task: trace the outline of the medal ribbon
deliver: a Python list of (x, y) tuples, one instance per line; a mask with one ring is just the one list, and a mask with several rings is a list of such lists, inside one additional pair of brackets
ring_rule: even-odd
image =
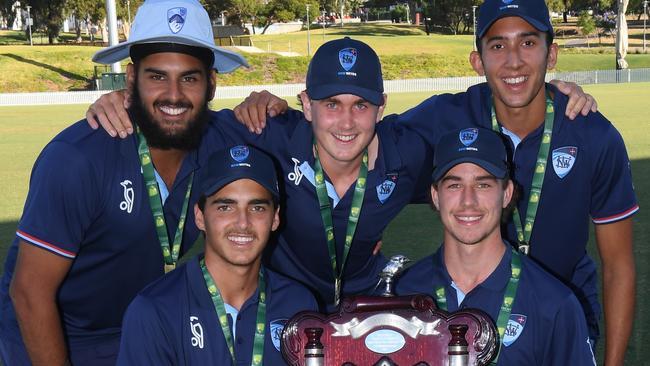
[(138, 151), (144, 179), (147, 188), (148, 196), (152, 212), (154, 223), (164, 259), (164, 269), (166, 273), (174, 269), (178, 260), (182, 238), (189, 202), (193, 182), (194, 172), (190, 177), (181, 211), (181, 215), (178, 224), (171, 250), (169, 240), (158, 183), (155, 177), (154, 169), (149, 149), (145, 138), (140, 129), (136, 127), (138, 142)]
[[(205, 264), (205, 259), (201, 258), (200, 265), (205, 282), (209, 292), (229, 350), (233, 361), (233, 365), (237, 364), (234, 351), (234, 344), (232, 335), (228, 321), (223, 299), (216, 285)], [(264, 276), (260, 268), (258, 279), (259, 297), (256, 320), (256, 325), (253, 348), (253, 354), (251, 364), (253, 366), (257, 366), (262, 364), (264, 347), (264, 342), (266, 323), (266, 299), (265, 288), (266, 288)]]
[[(525, 222), (522, 228), (521, 216), (516, 206), (513, 211), (513, 220), (517, 231), (518, 249), (523, 253), (527, 255), (530, 250), (530, 240), (542, 191), (543, 184), (549, 153), (554, 122), (554, 108), (552, 100), (547, 90), (546, 95), (546, 104), (544, 128), (542, 139), (539, 149), (534, 173), (526, 212)], [(497, 132), (501, 132), (497, 119), (493, 103), (491, 109), (492, 129)]]
[[(518, 251), (512, 249), (511, 268), (511, 275), (505, 291), (502, 305), (501, 305), (496, 324), (499, 335), (499, 342), (502, 342), (507, 324), (511, 313), (513, 303), (516, 296), (521, 270), (521, 259)], [(441, 309), (447, 311), (447, 302), (444, 287), (438, 287), (435, 292), (437, 306)], [(498, 359), (498, 352), (497, 355), (491, 364), (496, 364)]]
[(314, 144), (315, 158), (314, 168), (316, 188), (322, 220), (328, 245), (328, 249), (335, 279), (335, 293), (334, 304), (338, 305), (340, 300), (341, 282), (346, 262), (355, 232), (361, 211), (365, 193), (367, 175), (368, 171), (368, 152), (365, 148), (362, 158), (354, 191), (347, 227), (343, 254), (341, 260), (340, 271), (337, 271), (336, 245), (332, 220), (332, 211), (327, 191), (322, 167), (318, 154), (316, 146)]

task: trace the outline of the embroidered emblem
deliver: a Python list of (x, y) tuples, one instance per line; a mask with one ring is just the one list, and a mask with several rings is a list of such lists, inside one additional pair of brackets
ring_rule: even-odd
[(566, 146), (553, 150), (552, 155), (552, 162), (553, 168), (558, 177), (563, 178), (570, 172), (576, 160), (578, 151), (577, 147), (570, 146)]
[(295, 184), (296, 186), (300, 184), (303, 174), (299, 167), (300, 167), (300, 162), (298, 159), (291, 157), (292, 161), (294, 165), (294, 169), (292, 173), (288, 173), (287, 178)]
[(526, 323), (527, 316), (519, 314), (511, 314), (509, 319), (504, 333), (503, 342), (504, 346), (508, 347), (516, 341), (523, 331)]
[(173, 34), (180, 32), (184, 25), (187, 13), (187, 9), (184, 7), (177, 7), (168, 9), (167, 14), (168, 25)]
[(346, 48), (339, 51), (339, 61), (341, 65), (345, 71), (349, 71), (355, 64), (357, 59), (358, 51), (354, 48)]
[(384, 204), (386, 202), (393, 192), (396, 186), (395, 182), (392, 181), (387, 179), (387, 180), (376, 186), (377, 195), (380, 202), (380, 203)]
[(270, 327), (271, 333), (270, 333), (273, 344), (278, 351), (280, 351), (280, 347), (282, 335), (282, 332), (288, 320), (289, 319), (278, 319), (270, 322)]
[(230, 155), (233, 159), (234, 160), (240, 163), (246, 160), (248, 157), (250, 153), (249, 148), (246, 146), (241, 145), (233, 147), (230, 150)]
[(459, 139), (461, 143), (465, 146), (469, 146), (476, 141), (479, 132), (477, 128), (466, 128), (468, 129), (464, 129), (459, 132)]
[(119, 183), (123, 188), (124, 201), (121, 201), (119, 207), (122, 211), (126, 211), (127, 213), (131, 213), (132, 211), (134, 200), (134, 190), (132, 186), (132, 182), (129, 180), (125, 180)]
[(192, 333), (191, 341), (191, 345), (198, 348), (203, 349), (204, 345), (203, 330), (198, 318), (198, 317), (194, 316), (190, 316), (190, 329)]

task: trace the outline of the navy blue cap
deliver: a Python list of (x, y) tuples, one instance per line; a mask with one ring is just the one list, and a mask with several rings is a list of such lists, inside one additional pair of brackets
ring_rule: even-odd
[(459, 164), (468, 162), (478, 165), (497, 178), (502, 179), (506, 177), (508, 172), (507, 157), (506, 148), (504, 142), (499, 134), (491, 130), (483, 128), (468, 128), (448, 133), (442, 137), (436, 147), (434, 157), (434, 170), (432, 176), (432, 181), (437, 183), (450, 169)]
[(228, 184), (241, 179), (250, 179), (255, 181), (265, 188), (277, 199), (279, 199), (278, 181), (274, 164), (271, 158), (265, 153), (251, 146), (243, 145), (239, 145), (227, 149), (221, 150), (211, 155), (208, 160), (201, 176), (201, 192), (206, 196), (210, 196)]
[(307, 95), (312, 99), (319, 100), (341, 94), (352, 94), (361, 97), (375, 105), (384, 105), (383, 90), (383, 81), (380, 61), (374, 50), (366, 44), (360, 41), (346, 37), (324, 43), (316, 52), (309, 65), (306, 80)]
[(477, 38), (481, 39), (485, 34), (494, 22), (503, 17), (514, 16), (522, 18), (538, 30), (544, 32), (553, 32), (549, 11), (544, 0), (487, 0), (479, 7), (479, 14), (477, 22)]

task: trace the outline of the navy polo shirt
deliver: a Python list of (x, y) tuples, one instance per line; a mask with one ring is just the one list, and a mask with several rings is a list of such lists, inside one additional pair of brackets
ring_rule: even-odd
[[(638, 207), (632, 183), (629, 159), (621, 136), (612, 124), (600, 113), (589, 113), (586, 117), (580, 115), (572, 122), (564, 114), (568, 98), (549, 84), (554, 94), (555, 117), (552, 138), (542, 192), (532, 233), (530, 256), (572, 288), (582, 303), (590, 325), (592, 338), (598, 337), (597, 324), (600, 313), (597, 292), (598, 279), (594, 262), (586, 253), (590, 222), (602, 224), (623, 220), (636, 212)], [(469, 88), (466, 92), (434, 96), (401, 115), (392, 117), (421, 134), (434, 147), (442, 135), (456, 129), (476, 126), (492, 128), (490, 112), (491, 92), (487, 84), (483, 83)], [(517, 206), (523, 223), (525, 219), (533, 173), (543, 130), (543, 120), (541, 126), (523, 139), (514, 149), (514, 180), (522, 190)], [(511, 220), (503, 235), (511, 242), (517, 242), (515, 226)]]
[[(270, 121), (261, 135), (252, 134), (235, 120), (231, 111), (224, 110), (217, 113), (221, 128), (235, 140), (243, 139), (275, 157), (280, 171), (283, 197), (281, 207), (282, 223), (275, 246), (271, 249), (270, 268), (301, 282), (313, 290), (321, 305), (332, 304), (334, 296), (334, 278), (314, 182), (313, 133), (311, 123), (305, 120), (302, 112), (290, 111)], [(349, 295), (370, 292), (378, 280), (378, 274), (386, 262), (384, 255), (372, 255), (373, 250), (387, 224), (410, 202), (422, 200), (423, 193), (428, 191), (431, 159), (431, 153), (423, 140), (415, 133), (396, 124), (380, 123), (376, 125), (376, 133), (379, 139), (379, 149), (374, 169), (368, 172), (367, 185), (360, 217), (344, 271), (342, 294)], [(326, 178), (332, 211), (337, 257), (337, 264), (340, 268), (354, 185), (340, 198)]]
[[(137, 296), (125, 314), (118, 365), (232, 365), (232, 359), (209, 292), (206, 286), (197, 257), (150, 285)], [(285, 365), (280, 350), (281, 334), (285, 324), (296, 313), (303, 310), (314, 310), (318, 307), (311, 293), (297, 283), (265, 268), (266, 290), (266, 328), (264, 346), (263, 365)], [(237, 365), (251, 365), (259, 292), (259, 288), (242, 306), (237, 317), (234, 348)]]
[[(163, 257), (155, 228), (137, 151), (137, 140), (135, 136), (122, 140), (112, 138), (103, 131), (93, 131), (84, 120), (64, 130), (45, 147), (35, 163), (30, 180), (29, 191), (15, 239), (7, 255), (0, 296), (2, 315), (0, 337), (22, 347), (22, 342), (12, 303), (8, 295), (9, 285), (14, 272), (19, 239), (72, 261), (70, 270), (60, 287), (57, 297), (63, 328), (73, 363), (97, 364), (88, 349), (97, 348), (97, 358), (112, 357), (113, 363), (118, 351), (114, 347), (105, 348), (106, 344), (118, 344), (123, 313), (135, 295), (149, 283), (163, 275)], [(194, 171), (198, 178), (200, 169), (209, 154), (209, 150), (207, 146), (189, 153), (184, 160), (163, 207), (169, 237), (173, 239), (178, 223), (190, 176)], [(192, 208), (198, 198), (199, 190), (193, 188), (182, 243), (182, 252), (186, 251), (198, 236)], [(223, 146), (223, 140), (215, 129), (210, 128), (204, 137)]]
[[(509, 321), (504, 334), (498, 359), (498, 365), (595, 365), (595, 361), (588, 338), (588, 332), (580, 304), (570, 290), (529, 258), (522, 256), (521, 260), (522, 266), (521, 274)], [(512, 251), (507, 248), (497, 268), (484, 281), (469, 292), (459, 305), (456, 291), (444, 262), (443, 245), (437, 252), (424, 258), (406, 270), (397, 282), (396, 289), (397, 294), (404, 295), (423, 293), (435, 298), (435, 288), (444, 287), (449, 312), (465, 308), (477, 308), (484, 311), (496, 322), (506, 289), (510, 279)]]

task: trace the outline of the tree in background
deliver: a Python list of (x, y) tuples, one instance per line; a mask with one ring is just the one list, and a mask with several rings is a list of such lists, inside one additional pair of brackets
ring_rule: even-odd
[(587, 47), (589, 47), (589, 35), (593, 33), (596, 29), (596, 23), (593, 16), (586, 11), (582, 11), (579, 16), (577, 24), (582, 34), (586, 37), (587, 41)]
[(48, 44), (54, 44), (57, 39), (64, 20), (63, 13), (64, 15), (65, 0), (31, 0), (30, 4), (32, 8), (31, 12), (34, 23), (34, 29), (44, 29), (48, 37)]
[[(457, 34), (461, 32), (461, 26), (464, 26), (464, 29), (470, 29), (472, 19), (471, 14), (472, 10), (472, 6), (476, 6), (481, 4), (482, 0), (428, 0), (424, 7), (425, 17), (430, 19), (429, 27), (438, 28), (450, 33)], [(468, 25), (464, 23), (471, 23)]]
[(0, 15), (6, 19), (7, 20), (7, 24), (10, 28), (13, 23), (15, 19), (15, 10), (13, 10), (13, 5), (15, 1), (16, 0), (0, 0)]

